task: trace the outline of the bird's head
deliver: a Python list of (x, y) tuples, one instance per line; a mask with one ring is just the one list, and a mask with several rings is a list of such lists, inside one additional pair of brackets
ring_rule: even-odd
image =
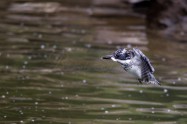
[(119, 62), (121, 64), (125, 64), (129, 62), (134, 56), (134, 53), (130, 50), (128, 50), (124, 48), (121, 48), (119, 49), (112, 54), (111, 55), (107, 55), (101, 58), (106, 59), (110, 59), (116, 62)]

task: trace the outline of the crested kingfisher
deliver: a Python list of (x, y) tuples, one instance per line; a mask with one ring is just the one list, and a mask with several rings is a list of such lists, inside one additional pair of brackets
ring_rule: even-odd
[(106, 59), (110, 59), (116, 62), (117, 62), (122, 65), (123, 69), (127, 72), (131, 74), (141, 83), (149, 84), (160, 85), (160, 84), (156, 79), (153, 74), (155, 70), (154, 69), (149, 60), (139, 49), (135, 48), (128, 50), (124, 48), (120, 48), (112, 54), (111, 55), (107, 55), (101, 58)]

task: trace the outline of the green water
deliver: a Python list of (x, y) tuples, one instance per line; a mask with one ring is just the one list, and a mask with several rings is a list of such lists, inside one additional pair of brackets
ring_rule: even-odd
[[(90, 1), (84, 2), (83, 0), (79, 1), (61, 1), (61, 3), (55, 2), (41, 2), (35, 5), (36, 1), (30, 2), (5, 0), (0, 2), (0, 17), (1, 15), (0, 24), (0, 124), (99, 124), (181, 124), (187, 124), (187, 68), (187, 44), (179, 43), (172, 40), (168, 41), (153, 34), (149, 34), (145, 28), (144, 19), (139, 17), (95, 17), (91, 16), (92, 10), (90, 6)], [(155, 68), (155, 76), (161, 82), (161, 86), (140, 85), (134, 78), (126, 73), (117, 63), (101, 60), (101, 57), (114, 51), (120, 47), (138, 47), (149, 57)]]

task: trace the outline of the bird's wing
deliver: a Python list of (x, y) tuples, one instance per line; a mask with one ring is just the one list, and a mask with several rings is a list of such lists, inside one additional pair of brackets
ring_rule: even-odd
[(140, 50), (135, 48), (134, 50), (133, 48), (134, 53), (139, 56), (139, 57), (141, 60), (141, 71), (142, 73), (140, 81), (143, 82), (148, 83), (161, 85), (159, 83), (155, 78), (153, 74), (154, 70), (154, 69), (149, 60)]
[(149, 60), (139, 49), (135, 48), (133, 48), (133, 50), (135, 53), (135, 54), (139, 56), (142, 61), (142, 67), (141, 65), (142, 69), (142, 73), (143, 75), (149, 73), (149, 72), (153, 73), (154, 71), (154, 69)]

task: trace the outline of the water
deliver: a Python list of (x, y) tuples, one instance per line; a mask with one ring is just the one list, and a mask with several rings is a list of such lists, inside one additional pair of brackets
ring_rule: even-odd
[[(6, 0), (6, 2), (1, 1), (0, 40), (0, 120), (0, 124), (100, 124), (131, 124), (147, 124), (151, 123), (158, 124), (187, 124), (187, 97), (186, 93), (187, 87), (187, 49), (187, 44), (170, 41), (146, 32), (143, 18), (130, 16), (124, 17), (96, 17), (90, 16), (90, 12), (94, 12), (90, 8), (90, 2), (76, 1), (73, 2), (65, 1), (61, 3), (55, 2), (40, 2), (40, 4), (34, 4), (37, 2), (19, 2)], [(138, 47), (150, 58), (156, 70), (155, 75), (162, 85), (162, 86), (141, 85), (132, 77), (125, 72), (117, 63), (101, 60), (101, 56), (111, 53), (120, 47)]]

